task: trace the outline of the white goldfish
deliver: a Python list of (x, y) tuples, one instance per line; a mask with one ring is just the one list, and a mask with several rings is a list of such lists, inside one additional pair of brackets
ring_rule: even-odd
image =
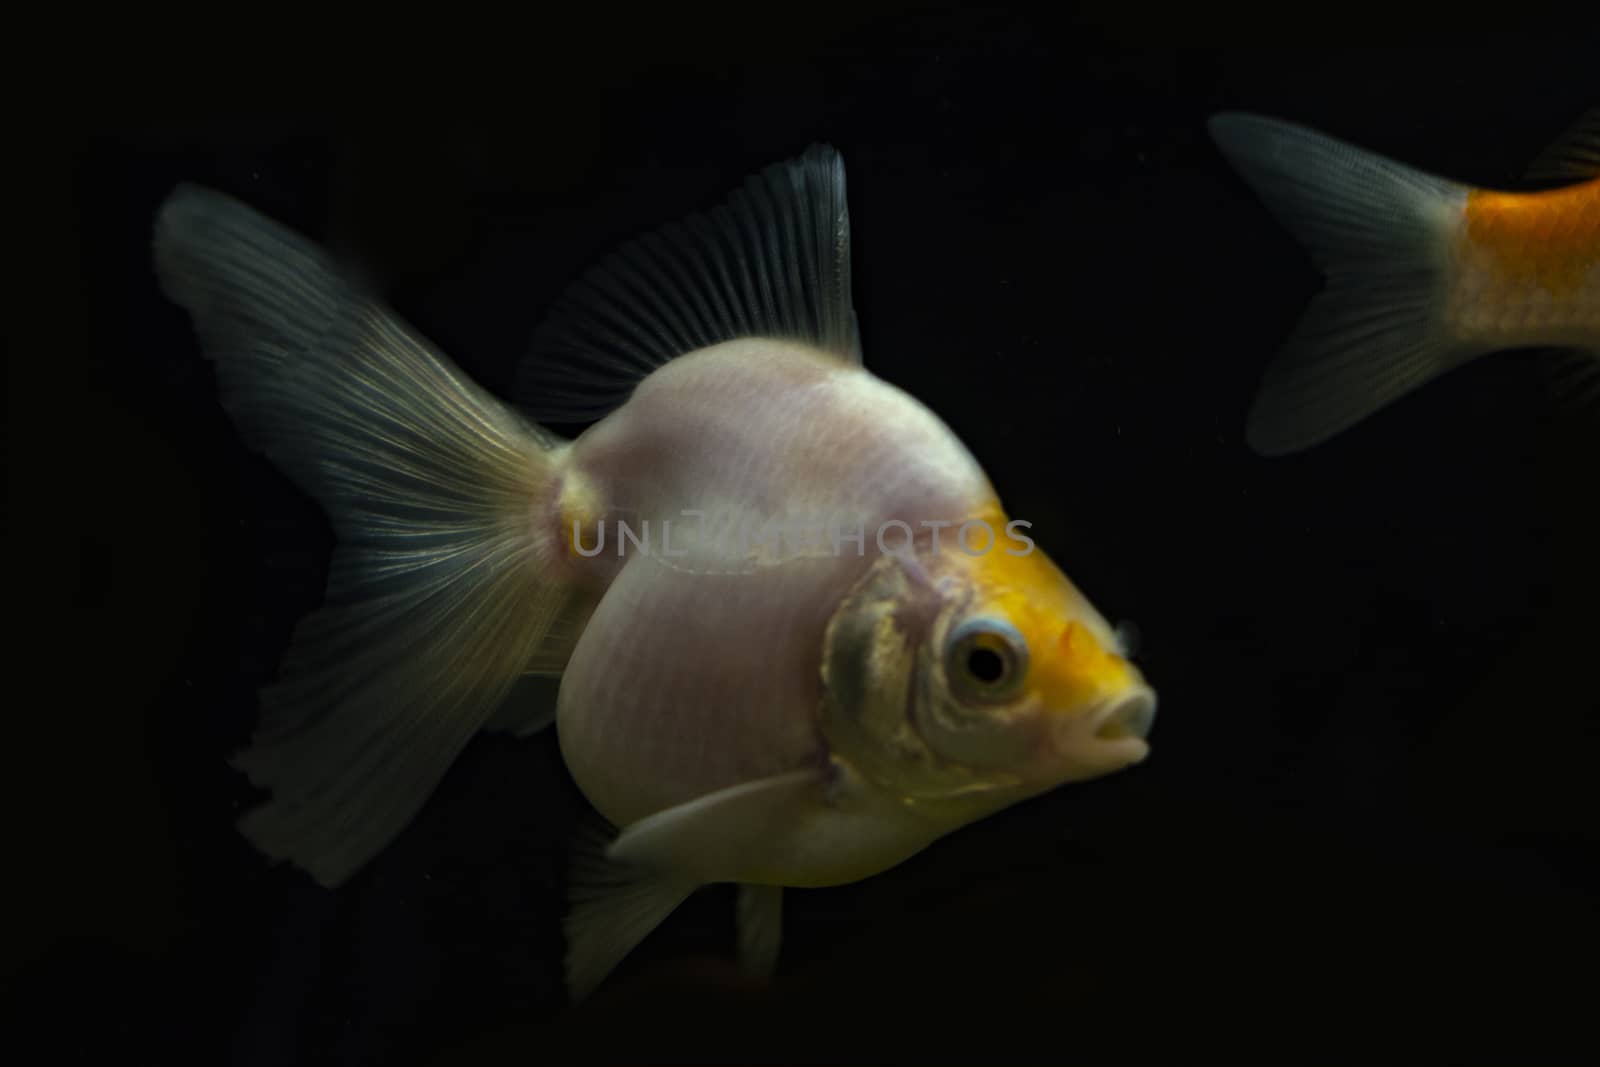
[[(160, 209), (153, 249), (164, 291), (189, 312), (239, 431), (325, 507), (338, 537), (324, 607), (300, 624), (252, 745), (236, 762), (273, 798), (241, 820), (242, 831), (271, 857), (293, 861), (324, 885), (338, 886), (404, 829), (472, 736), (485, 728), (533, 734), (553, 718), (517, 688), (527, 674), (561, 677), (554, 717), (566, 766), (609, 828), (575, 847), (568, 929), (568, 990), (582, 998), (697, 886), (737, 882), (740, 957), (754, 973), (771, 972), (779, 952), (782, 888), (838, 885), (885, 871), (955, 829), (1023, 799), (1143, 760), (1156, 698), (1100, 614), (1006, 514), (978, 463), (937, 416), (863, 367), (851, 299), (843, 164), (831, 148), (813, 147), (802, 158), (767, 169), (715, 210), (636, 241), (581, 281), (549, 320), (530, 366), (526, 417), (482, 390), (308, 242), (225, 195), (184, 185)], [(836, 526), (822, 541), (713, 536), (710, 514), (766, 526), (819, 519)], [(574, 441), (560, 440), (537, 423), (603, 415)]]

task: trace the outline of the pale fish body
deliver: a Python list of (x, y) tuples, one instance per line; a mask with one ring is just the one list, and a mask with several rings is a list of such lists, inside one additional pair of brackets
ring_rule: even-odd
[[(1156, 699), (1104, 619), (1005, 513), (981, 467), (936, 415), (862, 366), (849, 294), (849, 236), (842, 164), (830, 149), (814, 148), (799, 160), (767, 169), (712, 213), (637, 240), (576, 285), (540, 332), (523, 382), (527, 419), (475, 386), (307, 242), (224, 196), (185, 186), (170, 197), (157, 223), (156, 261), (167, 292), (190, 311), (240, 431), (324, 504), (339, 538), (325, 607), (300, 626), (278, 684), (263, 694), (263, 726), (238, 763), (275, 796), (241, 823), (257, 846), (337, 886), (399, 834), (477, 730), (538, 731), (553, 715), (517, 686), (526, 675), (561, 676), (555, 716), (563, 759), (605, 824), (581, 835), (572, 860), (567, 969), (570, 991), (582, 997), (697, 886), (738, 882), (740, 957), (752, 972), (771, 971), (780, 945), (782, 888), (838, 885), (886, 870), (963, 824), (1059, 785), (1105, 774), (1143, 759)], [(601, 416), (577, 439), (563, 442), (530, 420)]]
[[(813, 349), (789, 342), (741, 339), (669, 362), (643, 382), (628, 404), (576, 441), (566, 468), (567, 506), (558, 509), (565, 532), (575, 524), (591, 548), (605, 535), (604, 549), (586, 565), (613, 578), (563, 677), (558, 725), (565, 760), (588, 797), (616, 826), (731, 785), (802, 767), (822, 756), (816, 713), (821, 704), (820, 656), (823, 628), (868, 564), (866, 542), (888, 519), (961, 521), (995, 507), (993, 492), (980, 468), (944, 425), (902, 391)], [(846, 516), (864, 531), (861, 557), (848, 543), (774, 565), (751, 565), (728, 546), (695, 544), (695, 530), (711, 524), (681, 517), (690, 510), (713, 514), (781, 486), (781, 495), (756, 504), (755, 523), (783, 509), (796, 516)], [(622, 522), (654, 535), (652, 551), (635, 565), (615, 548)], [(671, 552), (694, 550), (685, 558), (663, 554), (662, 530), (672, 537)], [(717, 648), (718, 669), (707, 671), (707, 649)]]
[(1295, 125), (1245, 114), (1222, 114), (1211, 119), (1212, 136), (1240, 172), (1310, 252), (1328, 281), (1262, 381), (1246, 430), (1253, 448), (1267, 455), (1293, 452), (1326, 440), (1455, 367), (1492, 352), (1520, 348), (1560, 348), (1576, 356), (1573, 387), (1592, 391), (1600, 381), (1600, 110), (1594, 110), (1540, 156), (1527, 173), (1530, 180), (1559, 186), (1532, 192), (1491, 191), (1436, 177)]

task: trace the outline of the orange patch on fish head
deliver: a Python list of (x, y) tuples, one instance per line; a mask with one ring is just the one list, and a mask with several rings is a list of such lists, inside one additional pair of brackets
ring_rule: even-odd
[[(1009, 705), (1013, 716), (1032, 721), (1038, 759), (1050, 774), (1066, 769), (1069, 778), (1090, 777), (1142, 759), (1149, 752), (1144, 740), (1155, 711), (1155, 694), (1126, 654), (1113, 628), (1047, 555), (1035, 546), (1025, 553), (1002, 537), (992, 551), (962, 562), (973, 592), (963, 614), (963, 620), (995, 620), (1010, 627), (1025, 645), (1025, 669)], [(953, 674), (962, 671), (961, 662), (950, 662), (945, 669)]]

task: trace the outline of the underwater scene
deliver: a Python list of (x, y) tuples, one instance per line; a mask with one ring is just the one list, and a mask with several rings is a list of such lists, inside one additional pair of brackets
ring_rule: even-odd
[(924, 1063), (1590, 1063), (1600, 950), (1600, 481), (1600, 38), (1573, 28), (1460, 18), (1390, 22), (1071, 6), (1049, 13), (889, 4), (716, 18), (562, 14), (473, 87), (426, 63), (315, 90), (286, 53), (264, 67), (179, 57), (50, 123), (19, 225), (43, 233), (11, 358), (9, 534), (17, 567), (10, 923), (3, 1009), (24, 1060), (99, 1064)]

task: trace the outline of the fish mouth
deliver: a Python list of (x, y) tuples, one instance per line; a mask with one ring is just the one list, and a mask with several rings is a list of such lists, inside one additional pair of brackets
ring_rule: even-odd
[(1150, 748), (1147, 739), (1155, 718), (1157, 699), (1153, 690), (1141, 683), (1136, 683), (1116, 695), (1103, 698), (1082, 713), (1068, 716), (1058, 727), (1054, 745), (1057, 756), (1071, 772), (1073, 781), (1094, 777), (1141, 762), (1149, 756)]
[(1133, 739), (1143, 742), (1147, 738), (1155, 717), (1157, 700), (1153, 691), (1142, 688), (1133, 693), (1109, 702), (1097, 718), (1093, 733), (1094, 738), (1106, 741), (1117, 741)]
[(1131, 692), (1109, 701), (1092, 718), (1092, 736), (1096, 753), (1094, 758), (1115, 765), (1127, 765), (1141, 762), (1149, 755), (1150, 749), (1147, 739), (1154, 722), (1157, 702), (1155, 692), (1141, 685)]

